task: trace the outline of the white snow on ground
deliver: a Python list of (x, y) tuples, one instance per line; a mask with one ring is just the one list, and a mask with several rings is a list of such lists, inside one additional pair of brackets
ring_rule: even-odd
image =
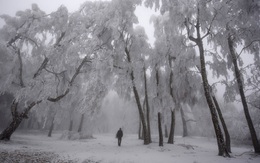
[(153, 143), (147, 145), (143, 145), (143, 141), (137, 139), (137, 135), (124, 135), (121, 148), (117, 146), (117, 140), (113, 134), (106, 134), (94, 135), (95, 139), (75, 140), (60, 140), (61, 133), (56, 133), (50, 138), (45, 135), (34, 132), (23, 133), (18, 132), (13, 135), (11, 142), (0, 142), (0, 150), (10, 151), (17, 150), (39, 150), (45, 152), (53, 152), (57, 154), (62, 158), (73, 159), (80, 163), (90, 161), (104, 163), (174, 163), (241, 163), (260, 163), (260, 155), (256, 155), (252, 150), (252, 147), (243, 145), (237, 146), (232, 146), (232, 158), (228, 158), (217, 156), (217, 147), (215, 139), (192, 137), (185, 138), (179, 137), (175, 137), (175, 144), (173, 145), (165, 143), (163, 147), (159, 147), (156, 137), (153, 138)]

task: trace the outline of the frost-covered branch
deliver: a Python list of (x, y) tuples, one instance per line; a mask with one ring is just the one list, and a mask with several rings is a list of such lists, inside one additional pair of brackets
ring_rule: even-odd
[(12, 46), (13, 47), (12, 43), (13, 44), (15, 42), (17, 42), (15, 41), (21, 38), (21, 35), (20, 34), (16, 34), (16, 36), (10, 40), (7, 44), (7, 47)]
[(64, 97), (69, 93), (70, 89), (70, 88), (74, 82), (76, 78), (80, 73), (80, 71), (83, 66), (86, 62), (89, 62), (89, 57), (87, 56), (86, 55), (80, 64), (77, 68), (74, 74), (69, 82), (69, 86), (67, 88), (64, 93), (56, 97), (50, 97), (46, 98), (49, 100), (47, 101), (56, 102), (58, 101)]
[[(46, 57), (41, 65), (34, 75), (33, 78), (35, 78), (39, 75), (43, 68), (44, 69), (45, 69), (47, 64), (49, 60), (47, 57)], [(46, 71), (47, 71), (47, 70), (46, 69)]]
[(60, 37), (57, 39), (55, 45), (54, 43), (54, 47), (59, 46), (60, 43), (63, 37), (65, 36), (66, 32), (62, 32)]
[(40, 104), (42, 101), (43, 100), (38, 100), (40, 101), (37, 101), (30, 103), (30, 105), (26, 107), (22, 113), (19, 115), (24, 118), (28, 118), (28, 114), (31, 109), (36, 105)]
[(17, 49), (17, 53), (19, 62), (19, 74), (20, 86), (23, 87), (25, 86), (23, 80), (23, 66), (21, 54), (20, 49)]
[(69, 83), (69, 84), (71, 87), (73, 83), (76, 78), (80, 72), (81, 69), (86, 62), (90, 62), (88, 57), (86, 56), (85, 56), (81, 63), (77, 68), (74, 74)]
[(207, 31), (206, 34), (200, 39), (203, 39), (209, 35), (211, 31), (212, 25), (217, 15), (217, 13), (216, 11), (212, 19), (208, 28), (207, 27)]
[(184, 24), (186, 28), (188, 36), (189, 39), (194, 42), (197, 43), (197, 39), (192, 36), (190, 32), (190, 29), (188, 25), (188, 20), (190, 19), (186, 18), (185, 17), (185, 21)]
[(32, 42), (37, 46), (35, 47), (39, 47), (36, 41), (26, 36), (22, 35), (20, 36), (23, 37), (26, 39), (27, 39)]
[(192, 119), (189, 119), (184, 121), (188, 122), (198, 122), (196, 120)]
[(51, 102), (56, 102), (60, 100), (64, 97), (69, 93), (70, 88), (68, 87), (64, 93), (56, 97), (52, 98), (53, 97), (48, 97), (47, 100)]

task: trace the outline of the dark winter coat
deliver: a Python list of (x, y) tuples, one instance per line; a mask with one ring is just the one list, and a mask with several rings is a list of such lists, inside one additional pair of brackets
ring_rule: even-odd
[(116, 136), (117, 138), (121, 139), (123, 136), (123, 131), (120, 129), (122, 128), (120, 128), (117, 133)]

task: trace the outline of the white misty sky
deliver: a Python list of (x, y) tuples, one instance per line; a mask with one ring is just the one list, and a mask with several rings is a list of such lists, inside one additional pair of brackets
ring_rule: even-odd
[[(20, 10), (23, 10), (31, 8), (31, 4), (34, 3), (38, 4), (39, 8), (47, 13), (50, 13), (57, 10), (57, 8), (61, 6), (62, 4), (68, 8), (69, 12), (71, 12), (75, 11), (79, 8), (81, 4), (85, 2), (87, 0), (0, 0), (0, 15), (5, 14), (7, 14), (11, 16), (15, 16), (15, 13)], [(139, 25), (143, 26), (146, 30), (146, 32), (149, 38), (149, 41), (152, 45), (154, 41), (153, 33), (154, 31), (153, 25), (149, 23), (150, 17), (153, 14), (155, 14), (155, 12), (142, 6), (138, 6), (136, 11), (139, 21)], [(0, 27), (2, 27), (4, 23), (4, 22), (1, 18), (0, 21)], [(91, 0), (94, 1), (96, 0)]]

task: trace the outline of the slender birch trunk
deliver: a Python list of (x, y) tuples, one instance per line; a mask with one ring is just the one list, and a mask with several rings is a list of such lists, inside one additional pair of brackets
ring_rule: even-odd
[(238, 87), (242, 103), (244, 110), (244, 112), (248, 125), (251, 136), (252, 142), (254, 147), (255, 153), (260, 153), (260, 146), (255, 129), (250, 115), (246, 99), (244, 91), (244, 88), (241, 75), (239, 69), (238, 65), (237, 60), (236, 54), (234, 48), (234, 43), (232, 39), (232, 38), (231, 34), (228, 38), (228, 44), (230, 52), (230, 56), (231, 55), (234, 68), (234, 71)]

